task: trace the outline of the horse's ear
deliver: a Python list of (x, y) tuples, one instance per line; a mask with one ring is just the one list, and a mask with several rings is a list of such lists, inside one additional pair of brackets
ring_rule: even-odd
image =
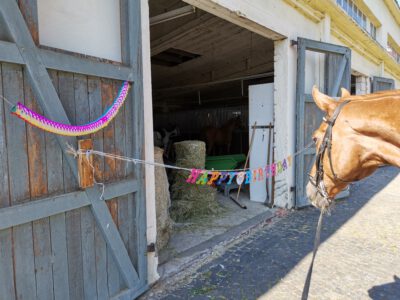
[(330, 97), (320, 92), (316, 86), (313, 86), (312, 93), (312, 94), (314, 101), (319, 108), (327, 113), (328, 113), (334, 110), (338, 104), (339, 103)]
[(346, 89), (342, 87), (341, 90), (341, 98), (347, 97), (351, 96), (350, 92)]

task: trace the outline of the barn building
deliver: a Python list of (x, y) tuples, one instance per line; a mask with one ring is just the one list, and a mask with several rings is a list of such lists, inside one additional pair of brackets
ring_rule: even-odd
[[(7, 104), (20, 102), (50, 119), (67, 124), (84, 124), (99, 117), (110, 105), (125, 79), (133, 84), (123, 109), (105, 129), (82, 138), (92, 140), (94, 150), (154, 161), (154, 129), (179, 127), (179, 139), (201, 139), (205, 126), (220, 127), (233, 118), (240, 117), (241, 125), (231, 131), (232, 137), (231, 153), (248, 153), (252, 128), (259, 155), (252, 157), (251, 161), (266, 159), (269, 132), (275, 160), (302, 150), (311, 142), (311, 134), (322, 118), (310, 95), (313, 84), (331, 97), (339, 97), (342, 86), (355, 95), (400, 87), (400, 9), (397, 0), (276, 0), (95, 0), (3, 0), (0, 4), (0, 94), (4, 100), (0, 105), (0, 299), (134, 299), (157, 280), (158, 255), (153, 247), (156, 241), (155, 167), (129, 164), (103, 157), (92, 157), (95, 181), (104, 184), (104, 193), (98, 184), (86, 189), (79, 185), (80, 168), (76, 158), (68, 153), (67, 143), (76, 149), (81, 138), (66, 137), (42, 131), (12, 116)], [(304, 188), (315, 151), (310, 147), (294, 158), (292, 167), (276, 177), (272, 189), (275, 206), (288, 208), (308, 206)]]

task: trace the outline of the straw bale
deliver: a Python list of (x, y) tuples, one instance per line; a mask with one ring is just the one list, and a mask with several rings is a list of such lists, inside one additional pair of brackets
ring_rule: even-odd
[[(158, 251), (164, 248), (167, 244), (171, 235), (173, 222), (169, 214), (169, 210), (171, 203), (169, 189), (169, 185), (167, 176), (165, 168), (159, 167), (155, 167), (155, 183), (156, 209), (157, 231), (157, 249)], [(159, 163), (163, 163), (163, 149), (154, 146), (154, 158), (155, 162)]]
[[(172, 201), (171, 210), (171, 217), (176, 221), (184, 221), (197, 216), (215, 214), (219, 212), (220, 208), (216, 200), (216, 188), (206, 185), (188, 184), (186, 181), (189, 175), (188, 171), (179, 170), (173, 172), (173, 176), (171, 190), (171, 197)], [(176, 155), (176, 165), (180, 167), (204, 169), (205, 165), (205, 160), (206, 150), (205, 143), (200, 141), (182, 141), (174, 144)]]

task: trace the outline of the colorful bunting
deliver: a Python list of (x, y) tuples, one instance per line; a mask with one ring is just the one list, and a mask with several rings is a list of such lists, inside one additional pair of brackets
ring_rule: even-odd
[(273, 163), (262, 168), (234, 171), (211, 171), (196, 169), (192, 169), (190, 174), (186, 181), (188, 183), (194, 184), (209, 185), (220, 185), (225, 182), (229, 185), (235, 180), (237, 184), (249, 184), (252, 182), (262, 181), (267, 178), (275, 176), (282, 173), (288, 169), (292, 164), (292, 157), (291, 155), (280, 161)]

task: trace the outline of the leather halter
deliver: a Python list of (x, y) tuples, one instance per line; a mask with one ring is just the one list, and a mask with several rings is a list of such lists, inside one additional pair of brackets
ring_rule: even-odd
[(323, 118), (324, 122), (328, 124), (328, 126), (326, 130), (321, 144), (318, 150), (316, 157), (315, 165), (316, 169), (316, 173), (314, 177), (309, 176), (310, 182), (313, 186), (315, 186), (319, 194), (331, 204), (332, 200), (329, 196), (325, 185), (323, 180), (324, 174), (323, 160), (327, 150), (328, 154), (329, 162), (331, 171), (335, 180), (338, 180), (344, 182), (349, 182), (342, 179), (338, 177), (334, 171), (331, 155), (332, 143), (332, 130), (338, 116), (341, 110), (344, 106), (350, 102), (350, 100), (346, 100), (338, 105), (335, 110), (330, 120), (325, 117)]

